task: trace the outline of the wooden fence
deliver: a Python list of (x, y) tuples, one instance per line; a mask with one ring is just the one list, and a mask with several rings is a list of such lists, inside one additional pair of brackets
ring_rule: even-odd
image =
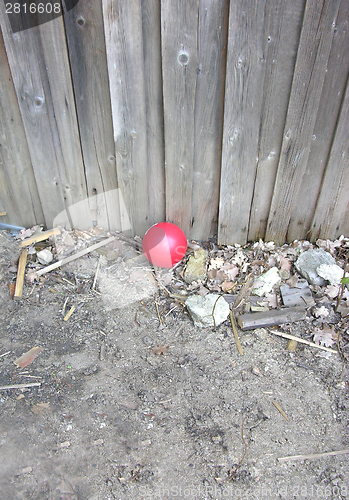
[(5, 9), (5, 2), (0, 2), (0, 210), (8, 213), (0, 222), (28, 226), (43, 222), (48, 227), (58, 223), (85, 229), (97, 223), (107, 229), (119, 229), (142, 236), (151, 224), (165, 220), (178, 224), (190, 239), (205, 240), (216, 233), (220, 244), (240, 243), (261, 238), (281, 243), (295, 239), (333, 238), (349, 232), (349, 42), (349, 0), (81, 0), (68, 12), (62, 0), (63, 16), (27, 30), (13, 33)]

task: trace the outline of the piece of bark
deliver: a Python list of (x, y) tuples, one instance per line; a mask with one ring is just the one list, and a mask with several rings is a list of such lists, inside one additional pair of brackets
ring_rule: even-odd
[(306, 319), (306, 311), (304, 307), (294, 307), (292, 308), (287, 308), (276, 310), (272, 310), (264, 312), (260, 312), (240, 315), (238, 318), (238, 324), (242, 330), (247, 330), (276, 325), (287, 323), (292, 323), (296, 321), (300, 321)]

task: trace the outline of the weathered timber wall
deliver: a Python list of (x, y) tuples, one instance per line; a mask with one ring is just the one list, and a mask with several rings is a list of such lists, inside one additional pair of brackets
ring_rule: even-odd
[(3, 2), (0, 2), (0, 211), (5, 213), (0, 222), (26, 226), (42, 223), (49, 227), (57, 224), (84, 229), (98, 224), (108, 230), (118, 230), (142, 236), (153, 223), (165, 220), (178, 224), (190, 239), (205, 240), (217, 233), (220, 244), (240, 243), (261, 238), (281, 243), (295, 239), (335, 238), (341, 234), (349, 235), (349, 25), (349, 0), (128, 0), (82, 0), (73, 8), (53, 21), (13, 34)]

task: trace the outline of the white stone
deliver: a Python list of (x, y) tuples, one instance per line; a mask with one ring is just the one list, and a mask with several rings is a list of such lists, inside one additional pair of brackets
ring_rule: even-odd
[(50, 250), (46, 249), (40, 250), (42, 251), (37, 252), (37, 257), (40, 263), (44, 265), (46, 265), (50, 263), (53, 259), (53, 256)]
[(277, 267), (273, 267), (265, 273), (258, 277), (253, 290), (253, 293), (259, 296), (262, 296), (267, 293), (271, 292), (274, 286), (281, 281), (281, 278), (278, 271)]
[(196, 294), (191, 296), (186, 300), (185, 304), (190, 315), (193, 320), (195, 326), (203, 328), (217, 326), (225, 321), (229, 314), (229, 306), (224, 297), (217, 294), (208, 294), (203, 297)]
[(340, 284), (341, 280), (343, 277), (343, 269), (338, 266), (339, 265), (333, 264), (329, 265), (327, 264), (322, 264), (316, 268), (316, 270), (319, 276), (328, 281), (331, 285)]

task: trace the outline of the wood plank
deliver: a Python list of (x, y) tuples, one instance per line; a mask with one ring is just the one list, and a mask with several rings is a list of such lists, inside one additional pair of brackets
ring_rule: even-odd
[(102, 4), (93, 0), (86, 0), (78, 3), (75, 8), (64, 12), (64, 20), (74, 89), (77, 114), (87, 187), (86, 214), (86, 225), (90, 226), (97, 224), (107, 230), (121, 230), (120, 212), (115, 157), (115, 146), (113, 136), (113, 130), (107, 62), (103, 22)]
[(238, 324), (242, 330), (247, 330), (287, 323), (304, 320), (306, 317), (306, 311), (304, 307), (295, 307), (291, 308), (287, 308), (276, 310), (239, 315), (238, 320)]
[(349, 120), (349, 85), (347, 85), (345, 96), (343, 103), (333, 144), (329, 158), (314, 216), (311, 225), (312, 239), (323, 238), (327, 238), (334, 239), (342, 234), (349, 235), (349, 205), (348, 201), (349, 183), (349, 130), (348, 126)]
[(58, 235), (62, 234), (60, 228), (55, 228), (43, 232), (38, 234), (34, 236), (23, 240), (19, 245), (20, 248), (22, 248), (33, 244), (34, 243), (40, 242), (45, 240), (54, 235)]
[(226, 63), (229, 2), (225, 0), (214, 2), (210, 0), (202, 0), (199, 4), (199, 21), (198, 32), (199, 54), (196, 89), (194, 120), (194, 165), (193, 170), (192, 225), (191, 238), (201, 240), (206, 240), (217, 232), (221, 155), (221, 149), (223, 129), (224, 88)]
[(265, 3), (258, 0), (239, 0), (230, 3), (228, 48), (224, 114), (224, 123), (219, 213), (218, 240), (220, 244), (238, 243), (243, 244), (247, 241), (249, 218), (256, 172), (259, 132), (265, 64), (263, 48), (265, 37), (269, 36), (266, 30), (267, 22), (265, 18)]
[(0, 29), (0, 184), (1, 188), (0, 195), (0, 210), (5, 212), (1, 222), (29, 227), (45, 222), (37, 189), (22, 121), (6, 53), (2, 34)]
[(189, 239), (190, 235), (192, 218), (192, 209), (191, 205), (192, 195), (194, 148), (194, 113), (198, 58), (198, 24), (199, 10), (198, 3), (185, 0), (162, 0), (161, 5), (163, 93), (164, 103), (165, 147), (166, 191), (166, 220), (179, 225)]
[(288, 226), (293, 209), (298, 200), (297, 196), (302, 182), (306, 167), (324, 80), (334, 31), (334, 22), (337, 16), (340, 0), (307, 0), (290, 99), (283, 140), (273, 196), (268, 221), (265, 240), (273, 240), (277, 244), (285, 243)]
[(348, 28), (349, 10), (349, 4), (348, 0), (342, 0), (336, 21), (332, 46), (329, 58), (318, 112), (311, 142), (311, 147), (305, 174), (298, 195), (298, 201), (293, 209), (287, 236), (288, 240), (311, 238), (310, 229), (320, 191), (327, 162), (335, 134), (339, 115), (345, 92), (349, 70), (349, 32)]
[(256, 241), (265, 237), (267, 223), (281, 149), (283, 134), (283, 128), (285, 123), (291, 90), (294, 70), (305, 5), (305, 0), (294, 0), (290, 2), (286, 0), (274, 0), (266, 3), (266, 25), (263, 43), (263, 56), (265, 60), (265, 73), (260, 122), (260, 131), (258, 151), (257, 155), (258, 161), (249, 224), (248, 241)]
[(148, 170), (149, 214), (149, 226), (155, 223), (160, 222), (165, 220), (165, 161), (164, 138), (163, 113), (161, 57), (161, 4), (160, 0), (142, 0), (142, 19), (143, 41), (145, 96), (146, 110)]
[[(105, 31), (110, 92), (111, 100), (118, 181), (131, 225), (130, 233), (143, 236), (149, 225), (149, 215), (146, 120), (143, 59), (142, 23), (140, 0), (131, 0), (125, 3), (121, 0), (102, 0)], [(121, 211), (121, 222), (126, 214)]]
[[(53, 220), (58, 213), (86, 196), (86, 192), (73, 95), (62, 18), (58, 18), (46, 24), (13, 34), (4, 9), (4, 3), (0, 2), (0, 20), (10, 67), (21, 113), (46, 225), (52, 227)], [(73, 219), (70, 225), (75, 225)]]
[(16, 284), (15, 288), (14, 299), (21, 299), (22, 297), (24, 281), (26, 264), (27, 262), (27, 249), (25, 248), (22, 252), (19, 260), (17, 272)]

